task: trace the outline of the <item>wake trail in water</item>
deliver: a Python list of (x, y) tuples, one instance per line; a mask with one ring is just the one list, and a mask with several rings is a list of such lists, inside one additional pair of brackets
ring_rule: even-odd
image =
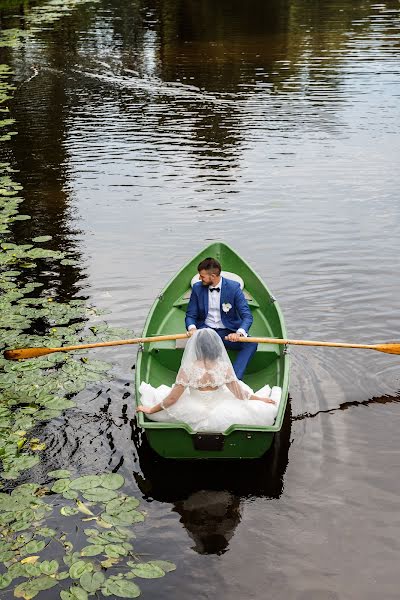
[(160, 96), (171, 96), (175, 98), (182, 98), (200, 102), (208, 102), (220, 105), (230, 105), (234, 102), (234, 98), (229, 98), (225, 93), (223, 98), (204, 92), (198, 87), (178, 82), (165, 82), (158, 78), (153, 76), (142, 76), (137, 72), (131, 69), (124, 68), (122, 72), (127, 74), (116, 74), (108, 64), (99, 61), (99, 64), (107, 69), (108, 73), (102, 73), (81, 68), (75, 68), (71, 71), (85, 77), (95, 79), (112, 86), (117, 86), (126, 89), (131, 89), (149, 93)]
[(330, 414), (339, 411), (343, 411), (348, 409), (352, 407), (367, 406), (374, 404), (385, 404), (389, 403), (400, 402), (400, 392), (399, 395), (395, 396), (384, 395), (379, 397), (374, 397), (368, 400), (360, 401), (354, 401), (341, 403), (338, 407), (333, 408), (325, 410), (320, 410), (314, 413), (310, 413), (308, 412), (300, 414), (291, 418), (292, 421), (297, 421), (315, 417), (321, 414)]

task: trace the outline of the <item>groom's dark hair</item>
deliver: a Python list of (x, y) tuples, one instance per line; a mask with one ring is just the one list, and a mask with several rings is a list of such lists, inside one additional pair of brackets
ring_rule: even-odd
[(218, 260), (215, 259), (211, 257), (207, 257), (199, 263), (198, 268), (197, 266), (198, 272), (204, 270), (215, 273), (218, 275), (221, 273), (221, 265)]

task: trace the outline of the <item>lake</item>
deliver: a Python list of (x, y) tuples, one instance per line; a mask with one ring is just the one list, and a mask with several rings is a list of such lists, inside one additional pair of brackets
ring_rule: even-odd
[[(74, 251), (78, 265), (37, 274), (40, 281), (60, 299), (86, 298), (88, 304), (109, 311), (102, 319), (140, 334), (154, 298), (184, 262), (215, 239), (228, 243), (259, 273), (281, 305), (289, 338), (364, 343), (400, 340), (399, 306), (400, 206), (400, 8), (398, 2), (287, 0), (265, 2), (152, 0), (77, 2), (66, 15), (38, 27), (18, 48), (0, 48), (0, 62), (12, 66), (15, 91), (9, 105), (17, 135), (1, 146), (2, 157), (20, 171), (14, 178), (24, 186), (22, 211), (33, 218), (13, 226), (19, 244), (34, 236), (52, 235), (51, 248)], [(283, 431), (274, 454), (250, 463), (214, 465), (159, 460), (146, 445), (136, 425), (133, 411), (135, 346), (93, 350), (94, 357), (113, 363), (115, 380), (91, 386), (77, 396), (78, 407), (45, 424), (40, 434), (47, 441), (46, 469), (72, 467), (80, 474), (114, 471), (124, 475), (130, 492), (140, 498), (147, 512), (146, 528), (137, 528), (139, 553), (176, 562), (177, 570), (162, 581), (143, 581), (143, 596), (149, 600), (202, 598), (316, 600), (398, 599), (400, 419), (399, 357), (367, 350), (292, 347), (290, 402)], [(33, 28), (29, 21), (44, 4), (23, 3), (0, 7), (0, 25), (4, 28)]]

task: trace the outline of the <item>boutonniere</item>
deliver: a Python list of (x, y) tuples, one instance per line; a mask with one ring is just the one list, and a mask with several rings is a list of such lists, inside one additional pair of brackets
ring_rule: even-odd
[(222, 306), (222, 308), (225, 313), (229, 312), (232, 307), (233, 306), (229, 303), (223, 303)]

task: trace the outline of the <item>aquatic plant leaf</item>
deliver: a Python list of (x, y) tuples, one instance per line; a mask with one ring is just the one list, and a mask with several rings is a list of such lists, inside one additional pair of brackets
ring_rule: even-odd
[(102, 520), (116, 526), (120, 525), (123, 526), (130, 525), (144, 521), (144, 515), (138, 511), (133, 510), (131, 511), (123, 511), (115, 515), (111, 515), (105, 512), (101, 514)]
[(78, 498), (78, 494), (76, 491), (67, 489), (65, 492), (62, 493), (63, 498), (68, 499), (76, 499)]
[(13, 579), (9, 573), (5, 573), (5, 574), (0, 575), (0, 589), (4, 589), (8, 587), (11, 583)]
[(117, 473), (110, 473), (102, 476), (102, 480), (101, 483), (102, 487), (103, 487), (110, 490), (116, 490), (122, 487), (124, 483), (124, 477), (121, 475)]
[(150, 579), (163, 577), (165, 575), (165, 571), (160, 567), (151, 563), (139, 563), (132, 567), (132, 571), (137, 577)]
[(82, 587), (78, 586), (71, 586), (68, 592), (64, 590), (64, 595), (62, 591), (59, 596), (64, 600), (88, 600), (88, 595), (86, 591)]
[(121, 556), (125, 556), (129, 553), (128, 552), (122, 545), (114, 544), (107, 544), (104, 550), (106, 555), (111, 558), (117, 558)]
[(43, 576), (30, 580), (19, 585), (15, 588), (14, 592), (14, 596), (18, 598), (23, 598), (26, 600), (30, 600), (36, 596), (40, 592), (51, 588), (57, 585), (57, 580), (48, 576)]
[(27, 576), (32, 577), (37, 577), (41, 575), (40, 565), (34, 564), (27, 564), (25, 567), (26, 572)]
[(48, 477), (59, 479), (65, 479), (70, 478), (70, 471), (63, 469), (58, 469), (60, 470), (55, 470), (48, 473)]
[(82, 495), (87, 501), (102, 502), (109, 502), (117, 497), (117, 493), (112, 490), (107, 489), (103, 488), (95, 488), (92, 490), (82, 491)]
[(118, 563), (119, 559), (117, 558), (109, 558), (101, 562), (101, 564), (102, 568), (107, 569), (112, 567), (116, 564)]
[(78, 579), (86, 572), (92, 572), (93, 570), (93, 564), (82, 560), (78, 560), (72, 564), (69, 570), (69, 574), (72, 579)]
[(30, 556), (25, 558), (20, 561), (21, 564), (33, 564), (37, 562), (40, 557), (41, 556), (37, 555), (35, 556)]
[(82, 513), (90, 516), (94, 516), (94, 513), (82, 502), (78, 500), (77, 500), (76, 504), (80, 512), (82, 512)]
[(134, 583), (126, 579), (121, 579), (114, 577), (110, 577), (112, 578), (107, 579), (104, 585), (101, 590), (104, 595), (109, 596), (115, 596), (121, 598), (137, 598), (140, 594), (140, 588)]
[(49, 561), (45, 561), (41, 562), (40, 567), (41, 572), (46, 575), (53, 575), (58, 571), (59, 565), (58, 561), (57, 560), (53, 560)]
[(176, 565), (173, 563), (169, 561), (159, 560), (153, 560), (148, 563), (149, 564), (155, 565), (159, 567), (166, 573), (176, 570)]
[(136, 509), (140, 502), (136, 498), (124, 496), (121, 496), (107, 503), (106, 508), (106, 512), (112, 515), (117, 515), (124, 512)]
[(34, 554), (35, 554), (41, 551), (46, 546), (46, 542), (43, 540), (38, 541), (34, 540), (33, 540), (29, 542), (21, 549), (21, 555)]
[(72, 489), (81, 491), (86, 490), (92, 489), (98, 487), (102, 485), (102, 476), (94, 475), (87, 475), (78, 478), (72, 481), (69, 487)]
[(49, 241), (53, 238), (52, 237), (51, 235), (43, 235), (45, 236), (40, 236), (33, 238), (32, 239), (33, 242), (37, 243), (41, 243)]
[(104, 551), (104, 545), (101, 545), (91, 544), (81, 549), (81, 556), (90, 557), (96, 556), (103, 553)]
[(70, 489), (69, 488), (71, 483), (71, 480), (67, 479), (59, 479), (52, 485), (51, 490), (55, 493), (61, 493), (65, 492)]
[(100, 572), (93, 573), (85, 573), (81, 576), (80, 580), (80, 584), (82, 588), (91, 594), (99, 590), (102, 586), (105, 580), (104, 574)]
[(78, 514), (79, 510), (78, 509), (74, 507), (67, 506), (61, 508), (60, 513), (64, 516), (72, 516)]
[(0, 552), (0, 562), (6, 562), (14, 558), (14, 554), (15, 554), (13, 551), (9, 550), (10, 551)]
[(57, 533), (55, 530), (47, 527), (43, 527), (36, 530), (36, 534), (43, 537), (53, 537), (58, 534)]

